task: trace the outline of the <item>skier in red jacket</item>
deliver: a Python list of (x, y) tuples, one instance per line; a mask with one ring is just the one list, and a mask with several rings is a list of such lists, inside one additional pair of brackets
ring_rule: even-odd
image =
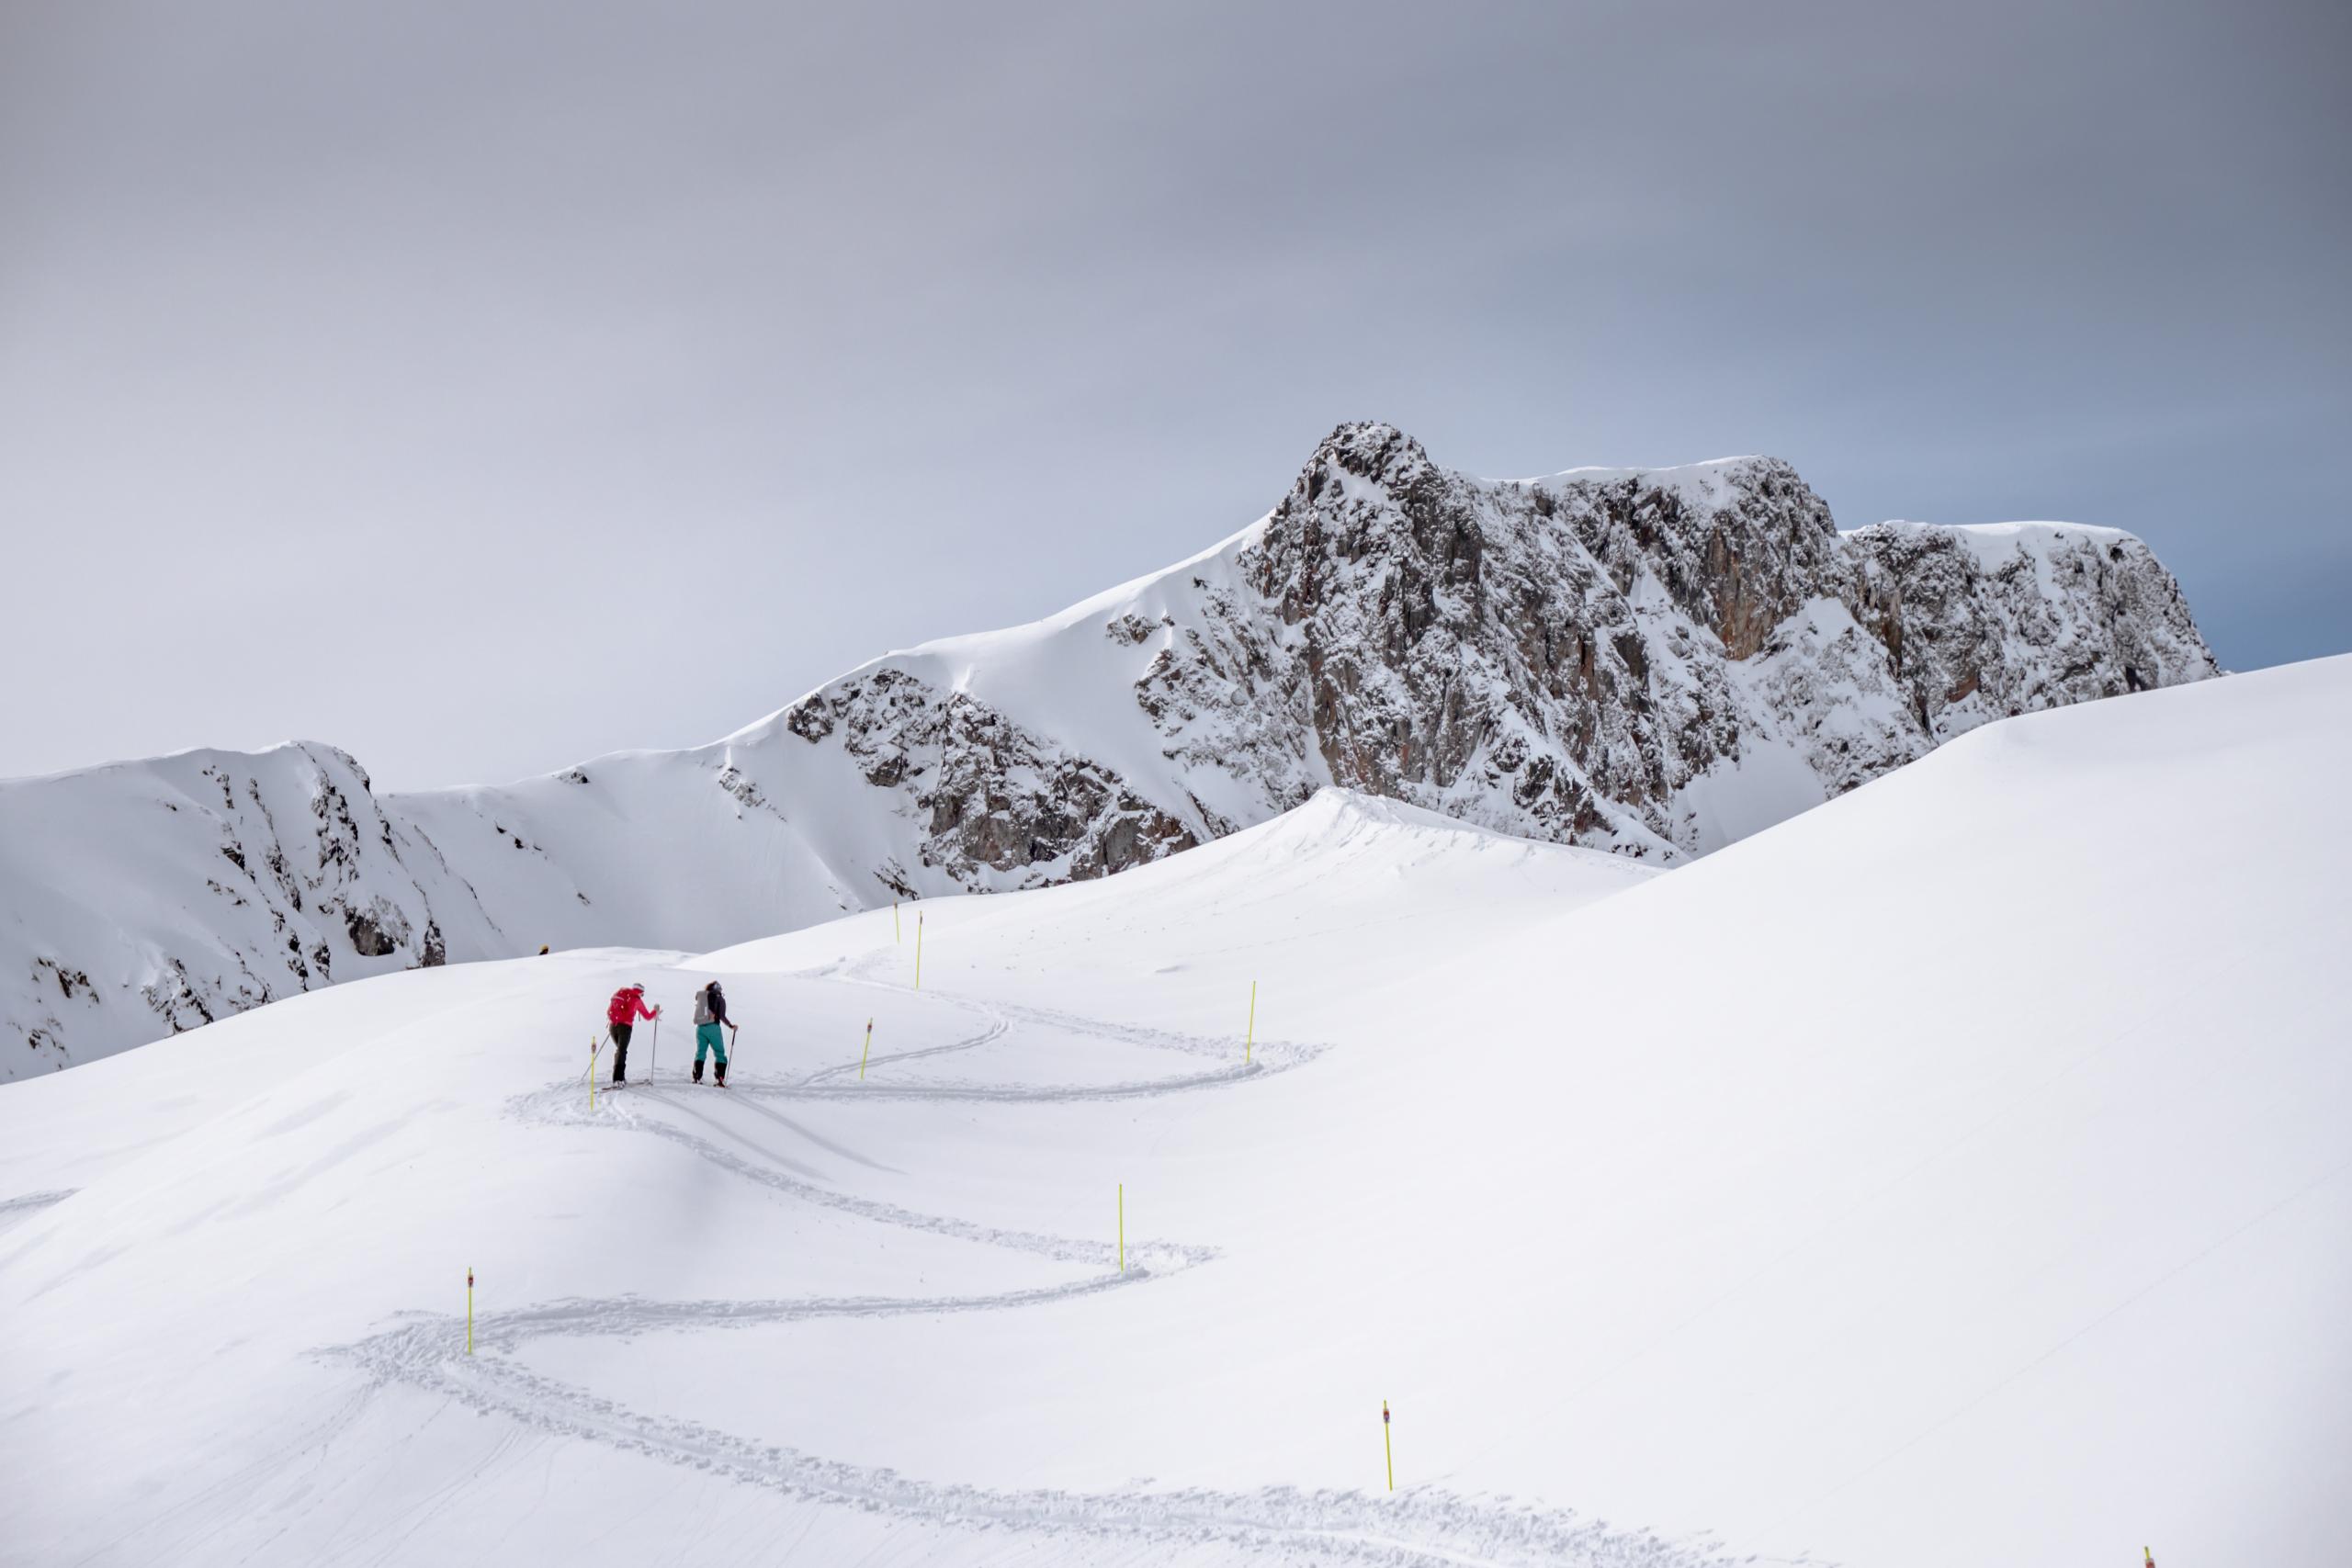
[(640, 983), (631, 983), (615, 993), (608, 1006), (607, 1014), (610, 1037), (615, 1049), (611, 1082), (616, 1085), (626, 1083), (626, 1058), (635, 1020), (659, 1018), (660, 1008), (647, 1009), (644, 1000), (644, 986)]

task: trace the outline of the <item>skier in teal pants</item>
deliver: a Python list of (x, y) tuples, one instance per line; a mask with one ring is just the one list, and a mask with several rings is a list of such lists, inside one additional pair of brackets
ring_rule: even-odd
[(719, 983), (715, 979), (695, 992), (696, 1048), (692, 1076), (695, 1082), (701, 1082), (706, 1055), (716, 1052), (715, 1081), (718, 1087), (725, 1087), (729, 1056), (723, 1031), (730, 1032), (736, 1027), (727, 1015), (726, 1001)]

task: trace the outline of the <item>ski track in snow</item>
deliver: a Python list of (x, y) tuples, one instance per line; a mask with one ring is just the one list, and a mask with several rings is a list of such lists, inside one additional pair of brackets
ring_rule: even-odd
[[(763, 1165), (639, 1108), (639, 1100), (677, 1109), (671, 1091), (646, 1084), (586, 1108), (575, 1081), (521, 1095), (510, 1108), (526, 1124), (597, 1127), (661, 1136), (741, 1179), (857, 1218), (1102, 1270), (1069, 1282), (986, 1294), (655, 1301), (638, 1296), (561, 1300), (499, 1314), (476, 1325), (476, 1354), (467, 1354), (461, 1319), (418, 1314), (399, 1327), (321, 1354), (362, 1368), (375, 1387), (403, 1383), (548, 1435), (587, 1440), (793, 1496), (883, 1514), (910, 1523), (1186, 1551), (1203, 1549), (1284, 1562), (1408, 1565), (1578, 1563), (1599, 1568), (1705, 1568), (1733, 1562), (1707, 1537), (1677, 1541), (1554, 1509), (1413, 1488), (1394, 1495), (1273, 1486), (1249, 1493), (1013, 1491), (928, 1482), (739, 1438), (695, 1422), (639, 1412), (522, 1366), (510, 1354), (532, 1339), (749, 1327), (815, 1320), (1020, 1310), (1137, 1287), (1214, 1260), (1215, 1247), (1140, 1240), (1127, 1248), (1124, 1272), (1114, 1246), (925, 1213), (825, 1185), (781, 1156)], [(1063, 1102), (1183, 1092), (1281, 1072), (1315, 1059), (1322, 1047), (1267, 1042), (1247, 1066), (1102, 1086), (952, 1084), (888, 1087), (854, 1081), (855, 1065), (830, 1066), (790, 1083), (739, 1078), (727, 1093), (798, 1098)], [(1054, 1010), (928, 993), (927, 998), (976, 1013), (983, 1027), (956, 1042), (871, 1058), (872, 1067), (984, 1048), (1022, 1024), (1197, 1056), (1230, 1056), (1234, 1043), (1089, 1020)], [(890, 988), (849, 968), (810, 976)]]
[[(986, 1024), (978, 1033), (950, 1043), (870, 1057), (865, 1069), (974, 1050), (1003, 1038), (1016, 1023), (1096, 1039), (1219, 1060), (1228, 1065), (1211, 1070), (1172, 1077), (1096, 1085), (1010, 1085), (956, 1080), (933, 1080), (919, 1084), (886, 1084), (859, 1080), (857, 1063), (836, 1064), (784, 1087), (756, 1078), (741, 1080), (754, 1094), (786, 1093), (797, 1098), (982, 1100), (1034, 1102), (1105, 1100), (1159, 1096), (1241, 1082), (1303, 1066), (1321, 1054), (1321, 1045), (1272, 1041), (1257, 1043), (1244, 1063), (1231, 1063), (1234, 1043), (1228, 1038), (1206, 1037), (1088, 1019), (1053, 1010), (998, 1001), (982, 1001), (933, 992), (913, 994), (979, 1015)], [(869, 977), (865, 971), (888, 959), (887, 951), (832, 972), (820, 971), (805, 976), (898, 992), (904, 988)]]

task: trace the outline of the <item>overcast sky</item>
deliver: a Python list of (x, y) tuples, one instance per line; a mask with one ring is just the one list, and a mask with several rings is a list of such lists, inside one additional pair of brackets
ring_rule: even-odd
[(885, 649), (1029, 618), (1209, 545), (1271, 506), (1317, 439), (1343, 418), (1395, 421), (1447, 466), (1498, 476), (1767, 451), (1793, 460), (1847, 527), (1896, 515), (1950, 522), (2052, 517), (2133, 528), (2177, 570), (2219, 656), (2236, 668), (2352, 649), (2352, 6), (2324, 4), (1388, 5), (677, 5), (335, 6), (0, 0), (0, 525), (7, 585), (0, 775), (189, 747), (329, 739), (393, 788), (510, 778), (612, 750), (710, 740)]

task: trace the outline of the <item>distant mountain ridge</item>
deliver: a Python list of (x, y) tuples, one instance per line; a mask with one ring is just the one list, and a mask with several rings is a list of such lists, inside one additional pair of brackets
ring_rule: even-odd
[(1394, 426), (1353, 423), (1323, 441), (1272, 512), (1208, 551), (1024, 627), (942, 640), (870, 661), (723, 741), (679, 752), (624, 752), (513, 785), (378, 796), (354, 758), (310, 742), (254, 755), (205, 751), (0, 784), (0, 1079), (84, 1061), (330, 981), (395, 968), (604, 942), (702, 951), (899, 898), (1016, 888), (1113, 873), (1268, 819), (1334, 784), (1524, 836), (1603, 848), (1664, 864), (1721, 846), (1874, 777), (1996, 717), (2218, 674), (2173, 576), (2130, 534), (2066, 524), (1881, 525), (1845, 534), (1789, 464), (1754, 457), (1663, 469), (1582, 469), (1516, 482), (1448, 472)]

